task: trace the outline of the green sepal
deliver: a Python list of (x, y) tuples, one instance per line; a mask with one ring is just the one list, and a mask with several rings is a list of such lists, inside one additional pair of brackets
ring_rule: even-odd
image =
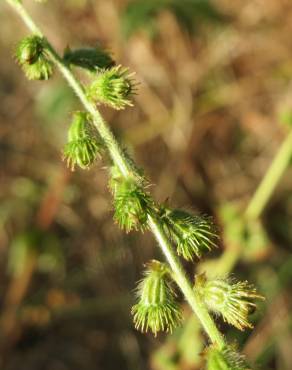
[(53, 65), (51, 61), (47, 59), (43, 58), (41, 58), (34, 63), (32, 64), (24, 64), (23, 63), (22, 68), (26, 76), (29, 80), (47, 80), (52, 76), (53, 70)]
[(229, 278), (207, 279), (204, 273), (196, 276), (195, 283), (195, 290), (210, 311), (219, 314), (223, 317), (223, 320), (239, 329), (243, 331), (246, 328), (253, 328), (253, 325), (248, 320), (249, 313), (255, 309), (257, 305), (253, 302), (257, 299), (264, 299), (264, 297), (258, 294), (254, 286), (246, 281), (239, 282)]
[(103, 148), (103, 145), (101, 140), (93, 126), (92, 123), (90, 114), (83, 112), (75, 112), (71, 125), (68, 132), (68, 141), (64, 149), (64, 157), (67, 161), (68, 166), (74, 171), (76, 165), (83, 169), (88, 169), (100, 155)]
[(148, 215), (152, 213), (153, 206), (153, 202), (148, 193), (143, 190), (143, 185), (138, 184), (134, 178), (130, 178), (126, 179), (119, 175), (118, 170), (114, 173), (112, 173), (116, 177), (111, 177), (110, 182), (110, 187), (113, 193), (114, 201), (113, 199), (114, 207), (114, 219), (119, 225), (123, 229), (127, 232), (134, 230), (144, 231), (148, 226)]
[(179, 325), (182, 319), (180, 310), (175, 300), (175, 294), (170, 283), (168, 269), (166, 265), (155, 260), (152, 260), (148, 265), (143, 278), (138, 285), (137, 290), (138, 303), (132, 307), (132, 311), (133, 319), (136, 329), (142, 332), (151, 331), (155, 336), (161, 331), (172, 332), (175, 327)]
[(27, 37), (20, 41), (17, 47), (15, 55), (18, 62), (21, 65), (26, 64), (24, 63), (32, 64), (36, 62), (43, 52), (44, 47), (42, 38), (36, 35), (31, 36)]
[(53, 72), (53, 64), (49, 59), (46, 51), (45, 42), (43, 38), (37, 35), (33, 35), (25, 38), (21, 41), (17, 47), (16, 52), (16, 59), (19, 64), (22, 68), (25, 74), (29, 80), (48, 80), (51, 76)]
[(129, 73), (128, 67), (127, 69), (119, 65), (106, 70), (101, 71), (96, 78), (92, 83), (87, 89), (87, 95), (88, 99), (97, 104), (101, 103), (109, 106), (115, 109), (119, 110), (123, 109), (127, 106), (132, 106), (133, 104), (131, 98), (135, 91), (135, 85), (133, 81), (133, 73)]
[(207, 251), (216, 246), (215, 240), (218, 238), (215, 226), (212, 222), (210, 217), (193, 215), (183, 210), (177, 209), (171, 209), (165, 206), (161, 206), (160, 211), (160, 219), (166, 232), (167, 232), (176, 245), (178, 255), (182, 255), (185, 259), (191, 261), (196, 257), (200, 258), (203, 252)]

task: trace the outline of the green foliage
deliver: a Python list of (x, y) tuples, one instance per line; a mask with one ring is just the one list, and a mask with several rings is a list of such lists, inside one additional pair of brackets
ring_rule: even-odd
[(22, 68), (25, 74), (29, 80), (48, 80), (51, 76), (53, 72), (53, 67), (52, 63), (48, 58), (46, 51), (44, 39), (38, 36), (34, 35), (25, 38), (20, 42), (16, 50), (16, 58), (19, 64)]
[(87, 89), (87, 95), (90, 100), (96, 103), (102, 103), (111, 107), (118, 110), (123, 109), (127, 106), (132, 106), (131, 97), (133, 94), (135, 89), (132, 77), (133, 77), (133, 73), (129, 73), (128, 68), (124, 68), (120, 65), (103, 71), (99, 74), (93, 82)]
[(8, 270), (11, 275), (18, 276), (22, 274), (27, 265), (29, 258), (36, 258), (37, 268), (40, 271), (48, 273), (56, 270), (60, 271), (64, 265), (64, 258), (58, 241), (54, 235), (32, 227), (31, 229), (15, 236), (9, 250), (9, 255)]
[(178, 254), (183, 256), (187, 260), (191, 261), (196, 256), (201, 257), (202, 253), (216, 246), (215, 240), (217, 239), (217, 235), (216, 230), (210, 218), (206, 217), (193, 215), (183, 210), (176, 209), (172, 209), (162, 206), (160, 212), (160, 218), (164, 228), (171, 238), (176, 243)]
[(102, 49), (102, 48), (98, 46), (94, 47), (83, 48), (72, 50), (69, 48), (66, 49), (64, 55), (64, 61), (70, 65), (80, 67), (88, 70), (92, 72), (98, 71), (102, 69), (107, 69), (114, 66), (115, 64), (109, 53)]
[(252, 324), (248, 322), (248, 316), (250, 311), (254, 309), (256, 305), (253, 301), (256, 299), (263, 299), (262, 295), (259, 295), (254, 287), (246, 281), (242, 282), (236, 282), (230, 279), (226, 278), (208, 280), (204, 275), (196, 275), (195, 289), (210, 310), (221, 315), (225, 321), (243, 331), (246, 328), (253, 328)]
[(168, 269), (166, 265), (154, 260), (152, 260), (148, 265), (143, 278), (139, 284), (137, 289), (138, 303), (132, 307), (133, 320), (136, 328), (142, 332), (152, 331), (155, 336), (161, 331), (171, 332), (181, 322), (181, 314), (178, 306), (175, 301), (175, 295), (168, 279)]
[(122, 16), (122, 28), (123, 34), (127, 37), (129, 37), (137, 31), (141, 29), (147, 30), (151, 34), (156, 33), (156, 17), (164, 10), (170, 11), (176, 18), (180, 25), (189, 32), (194, 32), (200, 24), (208, 22), (217, 22), (224, 19), (214, 7), (209, 0), (150, 0), (146, 1), (142, 0), (136, 0), (130, 2), (126, 8)]
[(252, 370), (250, 366), (246, 362), (243, 356), (240, 355), (231, 348), (227, 347), (221, 350), (214, 346), (212, 346), (207, 349), (207, 365), (206, 370)]
[(101, 139), (97, 135), (96, 131), (94, 130), (92, 126), (90, 114), (83, 112), (75, 112), (70, 128), (68, 132), (68, 142), (64, 149), (64, 157), (67, 161), (68, 165), (73, 171), (76, 165), (83, 169), (88, 169), (100, 155), (102, 148)]

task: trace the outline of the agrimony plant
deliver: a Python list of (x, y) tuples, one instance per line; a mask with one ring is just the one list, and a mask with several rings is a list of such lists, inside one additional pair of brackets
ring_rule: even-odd
[[(119, 226), (127, 232), (134, 230), (142, 231), (150, 229), (167, 261), (167, 265), (156, 261), (150, 262), (137, 290), (138, 300), (131, 310), (136, 328), (144, 332), (150, 330), (156, 335), (159, 331), (171, 331), (181, 322), (181, 315), (172, 283), (176, 284), (198, 318), (213, 346), (208, 350), (207, 369), (249, 369), (241, 364), (239, 355), (230, 351), (225, 339), (218, 329), (209, 311), (219, 312), (225, 320), (241, 329), (249, 327), (248, 318), (249, 308), (254, 306), (253, 300), (260, 297), (247, 283), (232, 283), (227, 280), (209, 281), (205, 278), (198, 278), (194, 288), (183, 270), (179, 255), (190, 261), (216, 246), (217, 235), (213, 225), (209, 218), (191, 214), (185, 211), (171, 208), (156, 203), (148, 192), (148, 182), (137, 168), (134, 162), (120, 146), (97, 108), (100, 103), (115, 109), (123, 109), (133, 104), (132, 98), (136, 88), (132, 73), (126, 68), (119, 65), (115, 66), (110, 56), (98, 48), (70, 50), (65, 51), (64, 57), (60, 56), (44, 36), (24, 7), (20, 0), (5, 0), (16, 11), (33, 34), (20, 42), (16, 53), (18, 61), (29, 79), (47, 79), (51, 76), (53, 64), (57, 67), (83, 104), (85, 111), (75, 113), (68, 134), (68, 141), (64, 150), (64, 156), (72, 170), (76, 165), (84, 169), (89, 169), (104, 148), (110, 162), (110, 188), (113, 195), (114, 217)], [(93, 80), (88, 86), (83, 86), (75, 77), (71, 68), (76, 66), (90, 72)], [(234, 318), (234, 310), (240, 310), (241, 319)]]

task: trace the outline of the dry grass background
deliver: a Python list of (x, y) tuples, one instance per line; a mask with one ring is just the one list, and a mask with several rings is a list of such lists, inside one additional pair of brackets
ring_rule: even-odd
[[(79, 104), (57, 72), (50, 82), (27, 82), (13, 60), (13, 45), (26, 34), (26, 29), (2, 1), (0, 7), (0, 119), (0, 154), (1, 158), (0, 225), (1, 368), (12, 370), (115, 369), (194, 370), (202, 367), (200, 340), (196, 320), (189, 318), (185, 326), (171, 337), (160, 336), (156, 339), (136, 332), (131, 322), (130, 308), (134, 298), (133, 290), (140, 275), (143, 263), (159, 255), (151, 235), (124, 234), (113, 224), (110, 198), (107, 188), (107, 177), (102, 162), (89, 171), (68, 172), (61, 160), (61, 149), (65, 141), (71, 112), (79, 108)], [(191, 31), (169, 10), (160, 11), (151, 21), (156, 26), (147, 31), (145, 24), (126, 39), (122, 32), (127, 4), (126, 0), (50, 0), (45, 6), (26, 0), (26, 4), (53, 44), (61, 51), (67, 46), (76, 47), (100, 43), (109, 49), (117, 62), (130, 67), (136, 74), (139, 85), (134, 108), (119, 112), (102, 109), (113, 130), (129, 147), (155, 186), (152, 190), (157, 199), (213, 215), (221, 226), (220, 207), (233, 201), (245, 207), (288, 131), (282, 117), (292, 111), (292, 4), (290, 0), (214, 0), (213, 5), (222, 17), (220, 21), (200, 16), (194, 20), (196, 27)], [(287, 370), (292, 369), (291, 299), (292, 193), (291, 167), (284, 176), (263, 216), (263, 222), (267, 239), (261, 249), (255, 246), (235, 268), (235, 274), (255, 282), (267, 296), (267, 301), (255, 315), (256, 326), (253, 332), (239, 333), (220, 324), (228, 337), (238, 340), (251, 360), (258, 362), (263, 369)], [(229, 244), (225, 241), (210, 259), (218, 256)], [(186, 265), (191, 277), (195, 266)]]

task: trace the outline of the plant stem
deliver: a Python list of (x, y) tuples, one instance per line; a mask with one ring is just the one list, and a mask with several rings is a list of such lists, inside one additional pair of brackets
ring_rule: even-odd
[(270, 198), (277, 185), (288, 165), (292, 155), (292, 131), (291, 129), (286, 138), (279, 149), (273, 161), (249, 203), (249, 204), (245, 212), (245, 217), (250, 220), (259, 218)]
[(160, 225), (152, 216), (148, 216), (150, 226), (153, 233), (173, 272), (173, 277), (177, 284), (180, 288), (188, 302), (199, 319), (206, 332), (209, 336), (212, 342), (218, 344), (222, 349), (225, 343), (223, 337), (216, 327), (214, 322), (209, 313), (205, 307), (197, 297), (188, 280), (177, 257), (172, 248)]
[[(283, 174), (287, 168), (292, 155), (292, 128), (281, 145), (271, 164), (250, 201), (244, 213), (244, 217), (247, 222), (255, 220), (259, 218), (271, 197)], [(243, 247), (239, 245), (235, 248), (227, 248), (216, 263), (216, 267), (214, 267), (213, 272), (218, 275), (225, 275), (231, 272), (237, 263), (241, 256)]]
[[(152, 216), (148, 216), (149, 226), (157, 241), (170, 266), (173, 271), (176, 282), (195, 313), (199, 319), (202, 325), (212, 342), (217, 344), (221, 349), (225, 344), (223, 337), (219, 331), (204, 305), (197, 296), (186, 276), (180, 263), (172, 249), (172, 247), (160, 225), (159, 221), (155, 220)], [(70, 69), (48, 41), (46, 41), (48, 51), (53, 61), (78, 97), (87, 111), (92, 115), (95, 126), (106, 145), (113, 162), (117, 165), (122, 174), (125, 178), (129, 177), (133, 172), (132, 166), (128, 162), (114, 136), (99, 112), (93, 104), (88, 99), (81, 84), (72, 73)], [(6, 0), (9, 5), (11, 5), (31, 31), (43, 38), (45, 37), (22, 5), (20, 1), (16, 0)]]

